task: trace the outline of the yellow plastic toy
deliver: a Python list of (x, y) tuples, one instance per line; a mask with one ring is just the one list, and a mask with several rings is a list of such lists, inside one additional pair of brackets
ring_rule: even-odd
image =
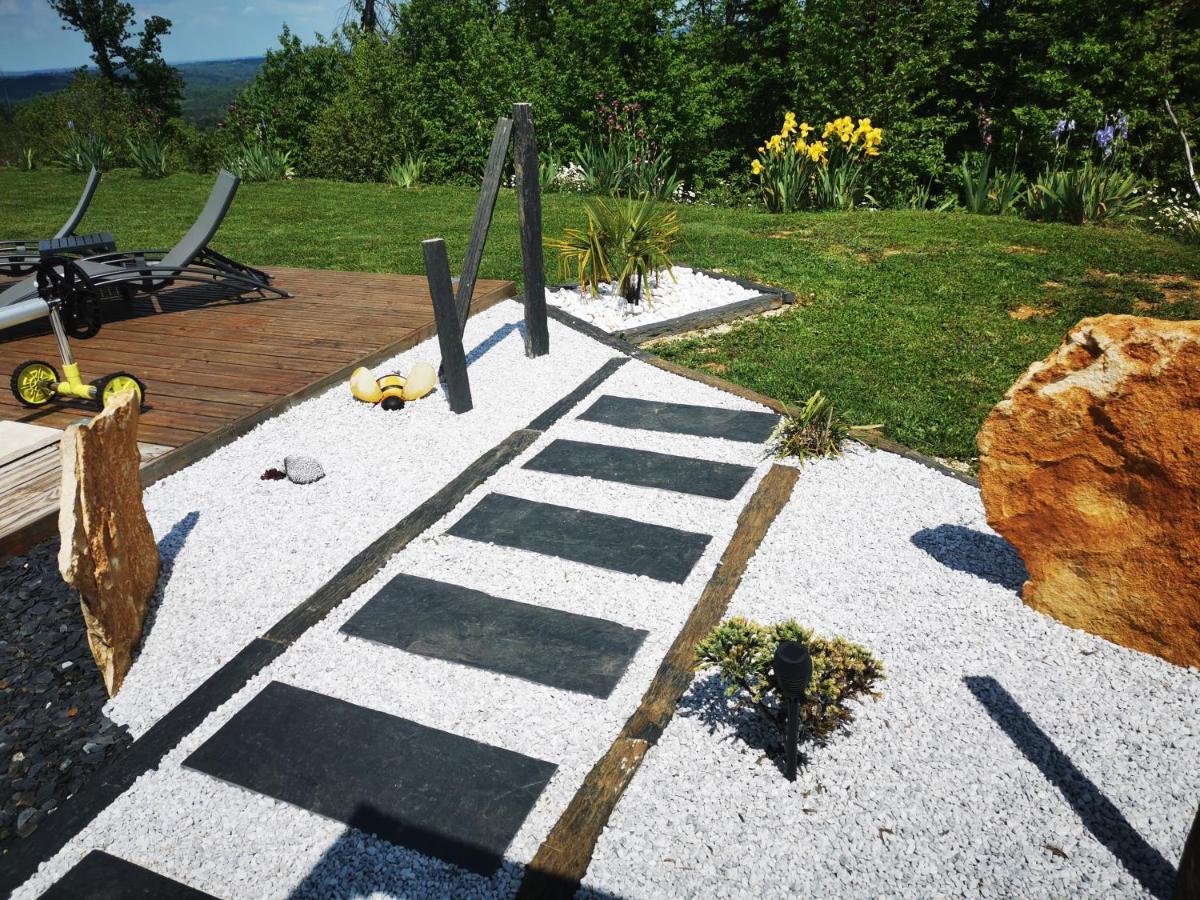
[(390, 410), (402, 409), (406, 402), (419, 399), (430, 393), (436, 384), (436, 372), (429, 363), (419, 362), (413, 366), (407, 377), (394, 373), (376, 379), (366, 367), (360, 367), (353, 372), (350, 378), (350, 389), (355, 398), (366, 403), (379, 404), (382, 408)]

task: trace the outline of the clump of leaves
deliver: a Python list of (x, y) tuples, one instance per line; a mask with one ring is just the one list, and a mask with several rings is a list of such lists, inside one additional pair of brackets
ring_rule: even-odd
[(412, 189), (419, 185), (424, 175), (426, 167), (426, 160), (424, 156), (419, 154), (415, 155), (408, 154), (393, 162), (388, 168), (386, 177), (388, 182), (394, 186), (405, 189)]
[(727, 697), (738, 696), (741, 703), (756, 708), (782, 730), (786, 711), (774, 683), (772, 665), (775, 649), (781, 641), (796, 641), (807, 646), (813, 661), (813, 678), (802, 704), (801, 738), (821, 741), (854, 720), (849, 701), (867, 697), (876, 699), (881, 695), (875, 686), (885, 678), (884, 665), (865, 648), (839, 637), (823, 638), (793, 620), (766, 625), (741, 617), (732, 617), (719, 624), (696, 648), (696, 670), (718, 669)]
[(770, 448), (778, 458), (793, 456), (802, 460), (815, 457), (835, 457), (841, 454), (843, 443), (856, 432), (879, 429), (882, 424), (862, 425), (850, 425), (837, 416), (832, 401), (818, 389), (798, 410), (790, 411), (775, 429), (769, 441)]
[(564, 277), (575, 276), (581, 291), (588, 290), (594, 298), (602, 284), (615, 281), (621, 296), (632, 303), (638, 303), (643, 295), (651, 302), (650, 282), (661, 269), (672, 273), (673, 264), (670, 255), (679, 238), (678, 214), (674, 209), (659, 206), (649, 199), (607, 202), (593, 201), (584, 206), (588, 220), (585, 229), (566, 229), (562, 238), (547, 240), (546, 245), (559, 253), (560, 270)]

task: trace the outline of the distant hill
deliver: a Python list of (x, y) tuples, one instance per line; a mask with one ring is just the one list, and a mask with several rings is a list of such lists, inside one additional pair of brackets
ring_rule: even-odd
[[(183, 117), (202, 127), (212, 126), (222, 117), (226, 108), (238, 90), (253, 79), (263, 61), (262, 57), (182, 63), (176, 65), (186, 81), (182, 109)], [(69, 83), (74, 69), (0, 75), (0, 100), (16, 103), (40, 94), (62, 89)]]

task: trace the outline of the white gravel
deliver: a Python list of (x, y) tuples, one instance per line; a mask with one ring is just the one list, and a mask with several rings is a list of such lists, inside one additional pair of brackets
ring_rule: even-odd
[[(1012, 550), (988, 529), (977, 490), (898, 456), (862, 451), (804, 467), (792, 501), (776, 520), (731, 604), (730, 612), (768, 621), (794, 617), (822, 632), (860, 641), (884, 660), (889, 674), (882, 700), (861, 707), (852, 728), (821, 748), (806, 747), (809, 762), (792, 785), (764, 754), (765, 734), (723, 702), (714, 675), (698, 675), (676, 716), (633, 780), (600, 841), (581, 894), (593, 897), (1134, 897), (1165, 894), (1200, 797), (1199, 674), (1076, 631), (1022, 605), (1017, 592), (1025, 574)], [(997, 684), (1052, 742), (1056, 752), (1019, 725), (1009, 726), (1072, 794), (1082, 815), (993, 719), (964, 679), (972, 678), (996, 707)], [(1153, 847), (1149, 864), (1137, 855), (1141, 840)]]
[[(14, 897), (35, 897), (91, 849), (102, 849), (222, 897), (512, 897), (522, 865), (528, 862), (591, 768), (639, 702), (666, 651), (700, 595), (736, 525), (737, 516), (769, 465), (756, 445), (633, 430), (578, 421), (568, 416), (409, 547), (214, 714), (45, 865)], [(556, 763), (558, 770), (509, 848), (508, 861), (494, 877), (485, 878), (357, 832), (304, 811), (182, 768), (181, 762), (271, 680), (283, 681)], [(446, 580), (517, 600), (601, 617), (650, 631), (610, 698), (602, 700), (411, 654), (339, 634), (337, 629), (398, 571)], [(447, 536), (445, 530), (492, 490), (707, 533), (714, 539), (684, 584), (672, 584)], [(557, 437), (593, 440), (757, 466), (756, 474), (732, 502), (520, 469), (521, 464)], [(638, 362), (629, 362), (577, 406), (578, 413), (603, 393), (755, 410), (753, 404)]]
[(760, 293), (728, 280), (714, 277), (689, 268), (677, 266), (673, 269), (674, 279), (665, 270), (660, 272), (656, 282), (650, 282), (651, 301), (633, 305), (628, 303), (615, 292), (615, 283), (603, 284), (596, 298), (589, 293), (569, 288), (547, 291), (548, 302), (579, 318), (611, 332), (666, 320), (756, 297)]
[[(145, 490), (145, 506), (164, 557), (164, 573), (140, 651), (120, 693), (106, 707), (107, 714), (139, 736), (213, 672), (325, 582), (354, 555), (443, 486), (470, 463), (578, 385), (613, 354), (611, 350), (551, 321), (551, 355), (533, 361), (525, 357), (521, 326), (523, 310), (517, 303), (503, 303), (469, 319), (465, 337), (475, 409), (461, 416), (451, 413), (440, 389), (398, 412), (357, 402), (343, 384), (268, 421), (239, 440)], [(282, 466), (286, 455), (314, 456), (327, 476), (308, 486), (260, 479), (265, 469)], [(373, 370), (378, 375), (408, 371), (417, 360), (440, 360), (435, 337)]]

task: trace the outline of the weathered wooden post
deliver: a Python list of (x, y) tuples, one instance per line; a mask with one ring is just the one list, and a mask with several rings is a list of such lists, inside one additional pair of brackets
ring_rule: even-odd
[(531, 106), (527, 103), (516, 103), (513, 109), (514, 135), (514, 156), (523, 265), (526, 347), (527, 356), (536, 357), (548, 354), (549, 347), (543, 263), (542, 228), (539, 164)]
[(506, 160), (513, 123), (511, 119), (499, 117), (496, 124), (494, 138), (488, 159), (458, 287), (457, 296), (457, 313), (460, 330), (464, 332), (470, 312), (470, 306)]
[(464, 413), (471, 410), (473, 406), (453, 284), (444, 239), (437, 238), (423, 241), (423, 253), (428, 284), (433, 305), (442, 360), (442, 372), (446, 385), (450, 408), (454, 413)]

